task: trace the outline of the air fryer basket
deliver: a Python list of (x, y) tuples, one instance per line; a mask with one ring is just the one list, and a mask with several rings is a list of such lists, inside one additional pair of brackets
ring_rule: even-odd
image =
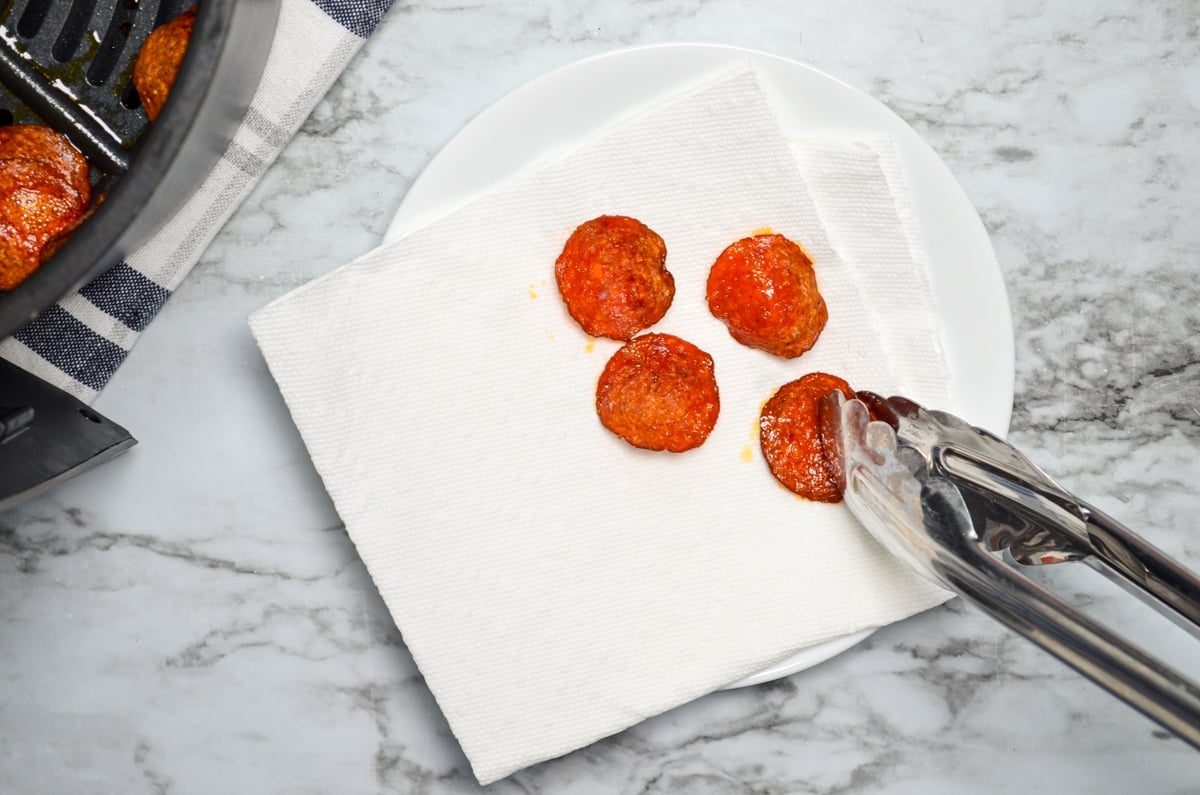
[[(1, 3), (0, 80), (0, 124), (33, 122), (50, 125), (67, 135), (90, 161), (95, 193), (105, 195), (97, 211), (52, 258), (14, 290), (0, 293), (0, 339), (8, 336), (47, 307), (121, 261), (167, 221), (199, 185), (226, 148), (241, 121), (258, 84), (275, 29), (279, 0), (13, 0)], [(131, 82), (132, 66), (143, 41), (153, 28), (171, 19), (194, 4), (199, 6), (196, 23), (185, 58), (166, 105), (155, 123), (149, 124)]]

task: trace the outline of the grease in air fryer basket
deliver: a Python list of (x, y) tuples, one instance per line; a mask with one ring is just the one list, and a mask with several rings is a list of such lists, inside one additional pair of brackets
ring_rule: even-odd
[[(54, 255), (103, 200), (103, 188), (93, 190), (93, 184), (105, 175), (122, 173), (128, 166), (127, 151), (145, 126), (136, 110), (140, 101), (150, 122), (157, 118), (178, 72), (195, 24), (196, 6), (165, 20), (168, 4), (159, 5), (156, 25), (141, 45), (132, 68), (117, 74), (119, 47), (129, 37), (137, 7), (117, 6), (106, 31), (87, 31), (87, 17), (74, 13), (82, 4), (73, 5), (57, 31), (46, 28), (48, 7), (33, 3), (15, 20), (3, 20), (14, 28), (0, 45), (7, 48), (1, 59), (3, 82), (15, 99), (14, 110), (0, 108), (0, 178), (0, 291), (11, 291)], [(104, 103), (125, 112), (100, 115), (94, 110), (96, 88), (108, 88), (117, 102)], [(81, 152), (56, 126), (71, 134), (85, 151)], [(137, 99), (131, 97), (127, 81), (130, 77)]]

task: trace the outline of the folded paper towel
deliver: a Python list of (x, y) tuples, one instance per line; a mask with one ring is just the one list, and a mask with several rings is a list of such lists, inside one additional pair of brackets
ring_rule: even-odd
[[(793, 157), (752, 71), (746, 67), (688, 90), (597, 135), (561, 159), (521, 174), (441, 219), (291, 293), (255, 314), (250, 324), (320, 474), (410, 650), (482, 783), (572, 750), (766, 667), (805, 646), (894, 621), (943, 601), (947, 595), (914, 578), (876, 546), (843, 507), (805, 503), (776, 484), (757, 452), (758, 407), (780, 385), (814, 369), (838, 373), (860, 388), (897, 393), (954, 409), (911, 213), (896, 205), (903, 179), (886, 142), (817, 144), (834, 159)], [(575, 225), (600, 214), (634, 215), (663, 236), (677, 287), (675, 303), (654, 330), (680, 335), (714, 356), (722, 413), (705, 446), (680, 456), (633, 449), (600, 427), (593, 410), (595, 380), (617, 342), (589, 340), (565, 313), (553, 284), (553, 261)], [(703, 292), (709, 265), (727, 244), (765, 226), (801, 242), (812, 255), (831, 318), (815, 349), (788, 362), (738, 345), (708, 312)]]

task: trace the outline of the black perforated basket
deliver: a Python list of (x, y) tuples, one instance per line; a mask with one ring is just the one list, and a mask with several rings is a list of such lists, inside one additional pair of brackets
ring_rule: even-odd
[(0, 79), (0, 124), (42, 122), (66, 134), (90, 161), (95, 192), (106, 196), (96, 212), (49, 261), (13, 291), (0, 293), (0, 339), (7, 337), (50, 305), (121, 261), (170, 218), (202, 181), (232, 138), (256, 89), (274, 33), (279, 0), (199, 0), (197, 20), (186, 55), (165, 107), (154, 124), (149, 123), (131, 83), (132, 66), (141, 45), (150, 31), (193, 5), (193, 0), (105, 0), (101, 2), (54, 0), (14, 0), (1, 4)]

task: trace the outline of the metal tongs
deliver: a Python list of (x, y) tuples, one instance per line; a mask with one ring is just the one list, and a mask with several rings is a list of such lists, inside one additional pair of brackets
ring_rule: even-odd
[(845, 501), (855, 516), (883, 546), (933, 582), (956, 593), (1196, 747), (1200, 749), (1200, 686), (1052, 594), (1022, 573), (1021, 566), (1083, 560), (1200, 639), (1200, 579), (1115, 520), (1063, 489), (1007, 442), (952, 415), (924, 408), (909, 399), (860, 392), (855, 400), (834, 392), (820, 406), (822, 437), (829, 445), (837, 475), (844, 476)]

